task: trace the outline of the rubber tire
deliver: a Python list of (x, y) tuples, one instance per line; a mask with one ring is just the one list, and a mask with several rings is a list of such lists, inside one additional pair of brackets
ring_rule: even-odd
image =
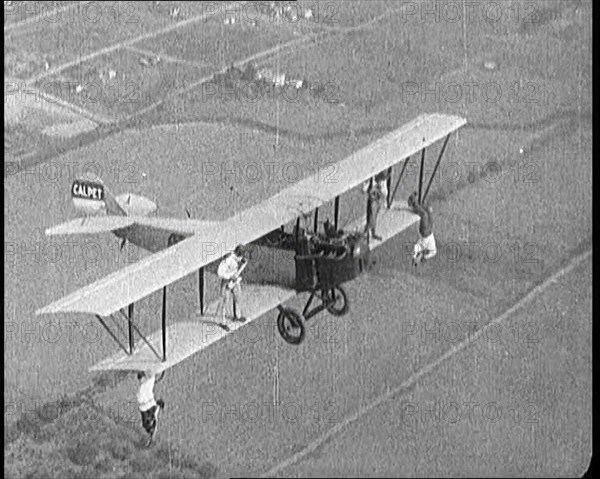
[[(299, 345), (303, 340), (305, 336), (305, 326), (301, 315), (292, 308), (281, 308), (278, 316), (277, 323), (279, 333), (286, 342), (293, 345)], [(300, 330), (300, 334), (297, 336), (291, 336), (286, 329), (285, 320), (287, 319), (294, 324), (292, 325)]]
[[(349, 310), (349, 306), (346, 293), (344, 289), (340, 286), (335, 286), (333, 289), (334, 295), (335, 293), (336, 300), (333, 304), (327, 307), (327, 311), (334, 316), (342, 316), (346, 314)], [(343, 303), (341, 308), (336, 307), (339, 301), (340, 298)]]

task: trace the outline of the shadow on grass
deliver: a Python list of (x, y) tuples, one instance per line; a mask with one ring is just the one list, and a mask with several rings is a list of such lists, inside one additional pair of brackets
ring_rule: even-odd
[(95, 405), (91, 400), (83, 399), (77, 404), (70, 402), (67, 410), (52, 421), (35, 414), (25, 415), (20, 421), (18, 436), (5, 445), (5, 477), (16, 478), (57, 478), (86, 477), (104, 479), (119, 477), (138, 478), (197, 478), (214, 477), (218, 471), (213, 464), (186, 457), (167, 443), (160, 441), (151, 448), (144, 448), (145, 437), (137, 428), (137, 415), (132, 415), (128, 419), (116, 417), (113, 411), (108, 411)]

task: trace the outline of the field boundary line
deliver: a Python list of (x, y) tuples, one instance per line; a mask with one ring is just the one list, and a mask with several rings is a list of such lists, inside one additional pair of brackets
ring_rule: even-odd
[[(202, 20), (213, 13), (203, 13), (157, 31), (139, 35), (138, 37), (111, 45), (74, 60), (50, 69), (24, 82), (29, 86), (42, 79), (60, 73), (69, 68), (114, 51), (121, 49), (135, 50), (134, 44), (186, 26)], [(287, 48), (321, 37), (343, 34), (369, 27), (388, 15), (400, 14), (405, 8), (405, 4), (401, 8), (388, 10), (364, 23), (348, 27), (330, 28), (308, 34), (254, 54), (242, 60), (236, 61), (233, 65), (242, 66), (254, 60), (276, 53)], [(207, 81), (216, 74), (225, 73), (226, 67), (217, 72), (213, 72), (210, 76), (206, 76), (180, 89), (168, 93), (162, 98), (156, 102), (126, 117), (123, 121), (129, 121), (150, 111), (164, 103), (166, 99), (191, 91)], [(83, 110), (88, 118), (104, 123), (109, 123), (120, 120), (115, 118), (111, 119), (105, 118)], [(81, 109), (61, 99), (65, 106), (77, 111)], [(227, 4), (224, 8), (245, 3), (244, 1)], [(147, 50), (139, 49), (141, 53)]]
[(159, 57), (167, 62), (184, 64), (200, 68), (205, 67), (209, 67), (214, 66), (209, 63), (203, 62), (194, 62), (194, 61), (177, 58), (166, 54), (158, 53), (153, 51), (140, 48), (131, 45), (124, 48), (131, 52), (136, 53), (147, 56), (152, 56)]
[[(136, 117), (144, 114), (156, 108), (166, 101), (169, 98), (186, 93), (196, 88), (209, 80), (215, 75), (225, 73), (229, 67), (225, 67), (218, 71), (203, 77), (185, 86), (180, 89), (169, 92), (166, 96), (160, 99), (156, 102), (126, 117), (125, 121), (128, 121)], [(320, 34), (310, 35), (298, 38), (257, 53), (238, 61), (233, 62), (234, 66), (240, 67), (254, 60), (279, 52), (279, 51), (293, 46), (298, 43), (303, 43), (323, 34), (321, 32)]]
[[(95, 51), (89, 54), (82, 56), (75, 60), (70, 61), (56, 67), (50, 69), (38, 75), (26, 80), (26, 84), (30, 85), (42, 79), (59, 73), (67, 69), (98, 57), (129, 46), (144, 40), (154, 38), (158, 36), (195, 23), (204, 19), (209, 16), (215, 14), (213, 12), (194, 16), (182, 21), (161, 29), (146, 33), (130, 39), (119, 42)], [(223, 5), (224, 10), (225, 9), (234, 5), (240, 5), (246, 3), (244, 0)]]
[(282, 470), (286, 469), (313, 452), (326, 442), (376, 407), (386, 402), (400, 392), (409, 388), (431, 372), (447, 360), (473, 343), (493, 325), (500, 323), (528, 304), (549, 286), (574, 269), (581, 263), (592, 255), (593, 250), (590, 249), (570, 261), (568, 265), (556, 272), (542, 283), (535, 287), (509, 308), (472, 335), (449, 349), (435, 360), (421, 368), (398, 386), (379, 396), (372, 401), (320, 436), (303, 449), (259, 476), (263, 477), (280, 476)]
[[(234, 66), (241, 67), (252, 61), (277, 53), (290, 47), (323, 37), (331, 37), (337, 35), (341, 35), (369, 27), (386, 16), (401, 13), (405, 8), (405, 4), (401, 8), (395, 9), (391, 9), (361, 24), (348, 27), (343, 27), (323, 29), (317, 32), (312, 32), (291, 40), (287, 42), (256, 53), (244, 59), (232, 62)], [(150, 111), (164, 103), (168, 98), (186, 93), (196, 88), (209, 80), (215, 75), (225, 73), (228, 67), (225, 67), (220, 70), (212, 73), (208, 76), (203, 77), (178, 90), (172, 91), (156, 102), (126, 117), (124, 121), (129, 121)]]
[(38, 90), (43, 98), (49, 103), (56, 104), (71, 110), (76, 113), (84, 117), (97, 123), (104, 124), (110, 123), (114, 121), (113, 119), (104, 116), (100, 114), (92, 113), (92, 112), (77, 105), (47, 93)]
[[(40, 110), (64, 109), (69, 110), (79, 116), (98, 124), (112, 123), (112, 119), (103, 115), (94, 113), (73, 103), (64, 100), (38, 88), (33, 88), (31, 87), (27, 90), (17, 92), (23, 95), (34, 95), (33, 105), (25, 99), (24, 103), (26, 108), (36, 108)], [(45, 102), (46, 105), (40, 104), (40, 102)]]

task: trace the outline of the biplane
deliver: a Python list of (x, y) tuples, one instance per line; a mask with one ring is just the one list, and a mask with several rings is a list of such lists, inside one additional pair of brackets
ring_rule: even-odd
[[(147, 216), (157, 208), (149, 199), (128, 194), (113, 198), (101, 182), (89, 183), (75, 182), (72, 187), (73, 199), (79, 209), (87, 212), (89, 216), (49, 229), (48, 234), (93, 233), (107, 231), (155, 252), (134, 264), (117, 271), (38, 310), (35, 314), (79, 313), (95, 315), (120, 347), (116, 354), (91, 367), (91, 371), (124, 370), (161, 373), (268, 312), (277, 308), (277, 327), (284, 340), (292, 344), (299, 344), (305, 336), (304, 322), (324, 310), (338, 317), (347, 313), (349, 302), (342, 285), (369, 269), (371, 251), (419, 220), (404, 201), (394, 198), (411, 156), (420, 154), (418, 198), (425, 201), (452, 133), (467, 123), (462, 117), (442, 114), (425, 114), (363, 148), (338, 163), (337, 182), (318, 182), (312, 175), (260, 203), (219, 222), (190, 221)], [(204, 246), (226, 244), (257, 244), (294, 251), (295, 264), (295, 286), (244, 282), (245, 323), (231, 321), (226, 327), (217, 327), (221, 320), (208, 314), (205, 302), (205, 268), (226, 255), (228, 252)], [(381, 240), (365, 237), (365, 216), (339, 229), (340, 196), (383, 171), (387, 171), (388, 192), (387, 203), (378, 215), (378, 230)], [(198, 318), (167, 324), (167, 287), (176, 281), (192, 273), (198, 274)], [(134, 303), (160, 290), (162, 294), (162, 327), (147, 337), (134, 317)], [(443, 139), (443, 144), (428, 183), (424, 184), (425, 149)], [(319, 208), (332, 200), (334, 207), (333, 223), (324, 235), (317, 231)], [(309, 294), (303, 312), (285, 306), (285, 302), (300, 294)], [(301, 227), (300, 218), (314, 216), (312, 232)], [(107, 325), (110, 317), (120, 329), (120, 336)], [(291, 232), (283, 226), (295, 223)], [(399, 170), (394, 178), (394, 168)]]

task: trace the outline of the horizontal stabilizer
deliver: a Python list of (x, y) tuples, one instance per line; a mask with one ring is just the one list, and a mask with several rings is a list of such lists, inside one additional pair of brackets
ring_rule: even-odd
[(92, 217), (85, 217), (76, 219), (53, 227), (46, 230), (46, 236), (56, 235), (81, 234), (93, 234), (105, 232), (109, 232), (129, 226), (134, 223), (134, 219), (123, 216), (96, 216)]

